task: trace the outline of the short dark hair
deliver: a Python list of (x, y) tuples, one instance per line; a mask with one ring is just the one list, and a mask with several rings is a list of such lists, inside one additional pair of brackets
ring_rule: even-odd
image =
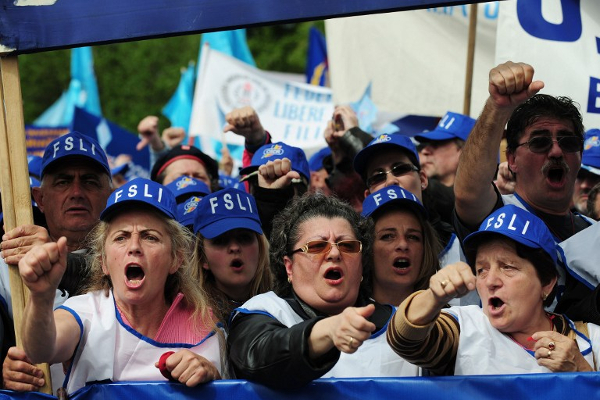
[[(292, 286), (288, 281), (284, 261), (284, 256), (290, 256), (296, 243), (301, 235), (299, 228), (301, 224), (314, 218), (323, 217), (331, 219), (340, 218), (347, 220), (352, 228), (357, 239), (362, 242), (362, 258), (363, 278), (371, 274), (372, 261), (373, 222), (357, 213), (350, 205), (333, 196), (328, 196), (318, 192), (316, 193), (307, 193), (300, 197), (293, 198), (288, 204), (273, 220), (270, 241), (270, 262), (274, 279), (274, 292), (282, 297), (290, 296), (292, 292)], [(366, 290), (364, 283), (365, 279), (361, 284), (362, 290)]]
[[(511, 115), (507, 125), (506, 135), (507, 145), (507, 151), (512, 152), (516, 149), (524, 133), (525, 128), (532, 124), (542, 117), (550, 117), (571, 122), (573, 126), (575, 135), (581, 138), (584, 136), (584, 128), (582, 120), (582, 116), (579, 110), (579, 105), (570, 98), (565, 96), (560, 96), (556, 97), (544, 94), (537, 94), (518, 106)], [(583, 140), (582, 142), (582, 151), (583, 149)]]

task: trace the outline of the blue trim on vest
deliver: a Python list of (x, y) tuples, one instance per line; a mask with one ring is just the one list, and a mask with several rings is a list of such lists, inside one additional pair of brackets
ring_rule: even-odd
[(437, 258), (441, 258), (445, 256), (453, 246), (454, 242), (457, 238), (456, 234), (454, 233), (452, 233), (447, 245), (445, 247), (440, 253)]
[[(55, 310), (62, 309), (72, 314), (76, 321), (79, 326), (80, 330), (79, 340), (74, 352), (73, 356), (77, 354), (83, 335), (84, 329), (83, 324), (78, 314), (72, 309), (68, 307), (62, 305), (58, 307)], [(72, 360), (67, 371), (65, 374), (65, 378), (63, 382), (63, 388), (67, 388), (67, 387), (72, 369), (74, 360)]]

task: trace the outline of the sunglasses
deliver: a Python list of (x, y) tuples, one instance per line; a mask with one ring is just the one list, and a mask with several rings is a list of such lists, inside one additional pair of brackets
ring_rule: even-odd
[(358, 240), (343, 240), (336, 243), (332, 243), (324, 240), (316, 240), (305, 243), (307, 244), (291, 252), (292, 255), (298, 252), (303, 252), (309, 254), (318, 254), (329, 253), (329, 252), (334, 244), (340, 252), (347, 253), (360, 253), (362, 250), (362, 243)]
[(405, 163), (401, 163), (394, 166), (388, 171), (380, 171), (375, 173), (366, 180), (367, 187), (371, 187), (386, 181), (387, 175), (391, 173), (393, 176), (398, 177), (405, 175), (411, 172), (418, 172), (419, 168), (412, 164)]
[(562, 150), (567, 153), (574, 153), (582, 150), (583, 140), (576, 136), (570, 136), (558, 136), (555, 141), (552, 137), (546, 136), (537, 136), (532, 138), (526, 142), (517, 145), (516, 147), (527, 145), (530, 151), (534, 153), (547, 153), (556, 141)]

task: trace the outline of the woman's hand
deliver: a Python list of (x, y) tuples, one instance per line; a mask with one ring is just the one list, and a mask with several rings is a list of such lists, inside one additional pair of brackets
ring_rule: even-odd
[(422, 292), (413, 297), (406, 311), (407, 319), (413, 324), (422, 326), (431, 323), (438, 315), (440, 311), (451, 299), (463, 296), (475, 289), (475, 278), (469, 265), (463, 262), (456, 262), (443, 268), (430, 278), (430, 284), (429, 289)]
[(29, 251), (25, 255), (19, 262), (19, 271), (23, 281), (30, 291), (32, 299), (39, 298), (49, 298), (51, 305), (55, 295), (55, 292), (66, 269), (67, 259), (67, 241), (65, 237), (61, 237), (57, 242), (51, 242), (35, 246)]
[(442, 307), (452, 299), (463, 296), (475, 289), (475, 277), (469, 265), (463, 262), (456, 262), (443, 268), (430, 278), (430, 285), (429, 289), (432, 293), (438, 304)]
[[(165, 365), (166, 371), (169, 372), (173, 379), (185, 384), (187, 387), (193, 387), (211, 381), (221, 379), (220, 373), (214, 365), (205, 358), (189, 350), (185, 349), (171, 354), (166, 360)], [(159, 361), (154, 365), (159, 369)]]
[(375, 324), (367, 320), (375, 310), (375, 306), (371, 304), (364, 307), (348, 307), (340, 314), (323, 319), (315, 324), (309, 337), (309, 355), (313, 360), (324, 354), (334, 347), (343, 352), (351, 354), (357, 351), (364, 341), (367, 340), (375, 329)]
[(593, 369), (585, 359), (581, 353), (575, 340), (571, 339), (566, 336), (554, 331), (540, 331), (531, 336), (536, 342), (534, 347), (536, 360), (540, 366), (544, 366), (554, 372), (578, 372), (593, 371)]

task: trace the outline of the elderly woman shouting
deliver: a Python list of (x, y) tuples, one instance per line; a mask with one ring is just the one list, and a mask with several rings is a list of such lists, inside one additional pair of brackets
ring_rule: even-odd
[[(463, 263), (448, 265), (431, 278), (429, 289), (412, 294), (403, 302), (388, 329), (388, 341), (395, 351), (407, 360), (438, 374), (474, 375), (481, 374), (518, 374), (529, 373), (597, 370), (596, 361), (600, 355), (600, 327), (592, 324), (574, 323), (564, 316), (546, 312), (544, 306), (552, 303), (557, 279), (557, 251), (555, 242), (544, 222), (531, 213), (511, 205), (498, 209), (485, 220), (478, 231), (466, 237), (464, 244), (465, 253), (474, 267), (475, 276), (469, 266)], [(483, 306), (454, 307), (441, 310), (450, 299), (462, 296), (476, 288)]]
[(359, 216), (349, 205), (334, 198), (317, 193), (294, 199), (274, 220), (271, 241), (271, 264), (275, 278), (275, 291), (255, 296), (238, 309), (231, 322), (228, 340), (230, 347), (230, 360), (238, 378), (243, 378), (277, 388), (295, 388), (321, 377), (417, 376), (420, 370), (394, 354), (386, 343), (384, 333), (393, 311), (393, 307), (379, 304), (370, 299), (362, 284), (363, 276), (370, 274), (372, 229), (370, 221)]
[(65, 269), (67, 251), (65, 238), (32, 248), (19, 263), (20, 274), (31, 293), (23, 321), (23, 348), (32, 362), (71, 363), (65, 384), (69, 393), (93, 381), (160, 380), (164, 376), (184, 383), (189, 386), (220, 378), (221, 354), (220, 339), (203, 295), (190, 277), (192, 272), (187, 260), (193, 244), (191, 234), (175, 221), (176, 206), (173, 194), (160, 184), (139, 177), (115, 191), (110, 197), (99, 224), (92, 233), (92, 278), (89, 293), (71, 298), (53, 312), (52, 301), (56, 288)]

